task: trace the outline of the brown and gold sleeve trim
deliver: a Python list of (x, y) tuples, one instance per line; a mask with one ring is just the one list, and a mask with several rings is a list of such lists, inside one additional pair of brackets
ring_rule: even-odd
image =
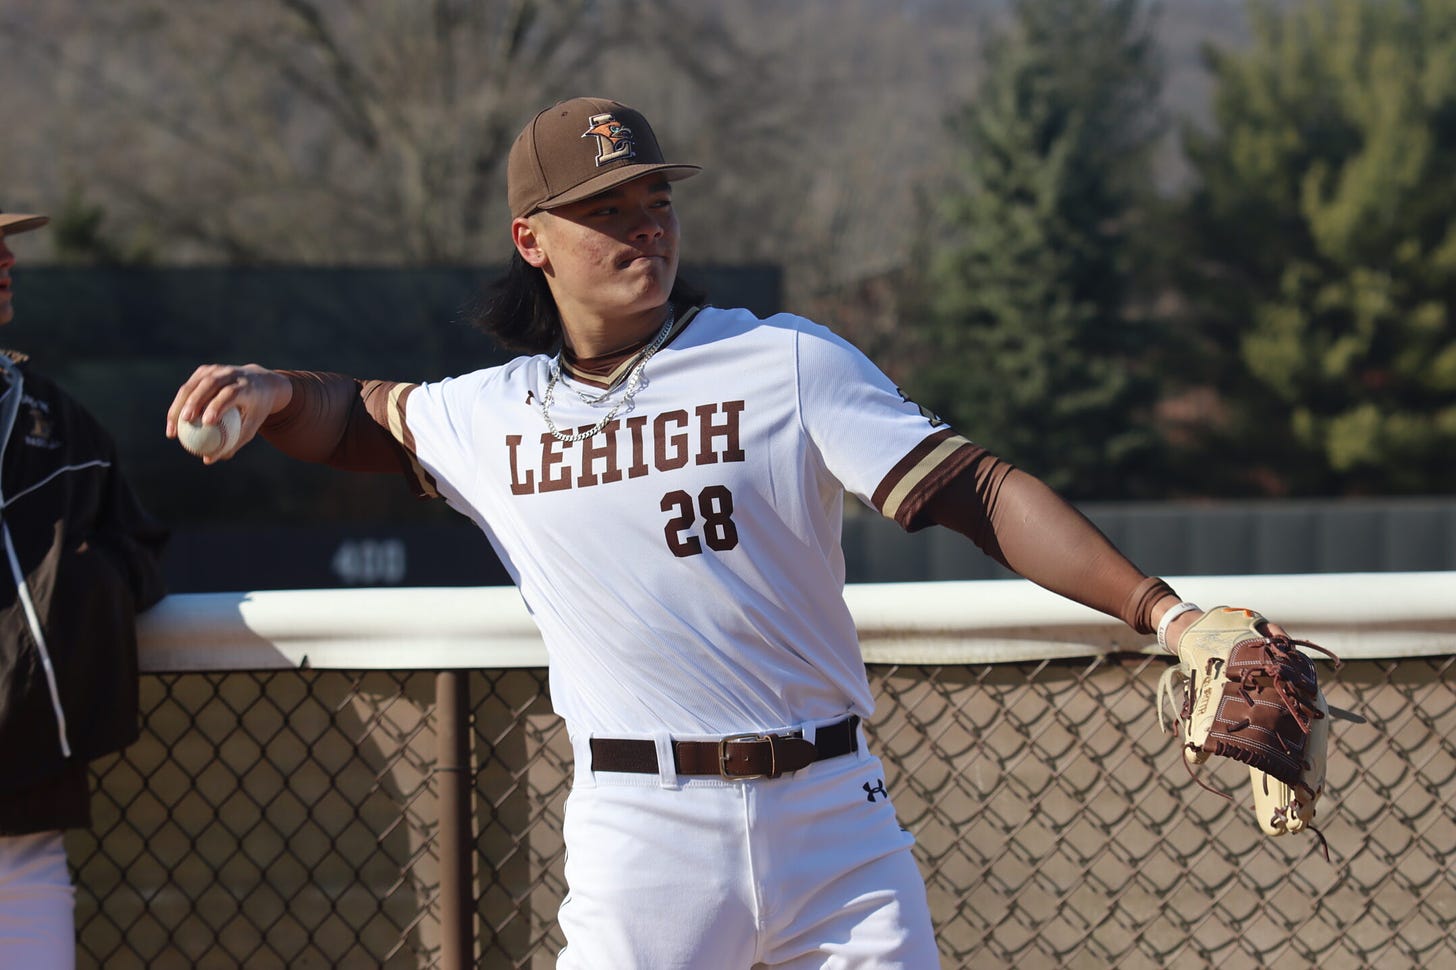
[(974, 461), (985, 450), (946, 427), (927, 437), (899, 461), (884, 478), (871, 497), (872, 503), (884, 516), (895, 521), (903, 528), (909, 529), (926, 501), (933, 496), (940, 486)]
[(362, 384), (361, 397), (366, 409), (375, 423), (386, 430), (400, 448), (406, 465), (405, 474), (419, 496), (434, 498), (439, 496), (436, 482), (420, 463), (416, 453), (416, 443), (406, 421), (406, 401), (419, 385), (411, 383), (399, 383), (384, 381), (367, 381)]

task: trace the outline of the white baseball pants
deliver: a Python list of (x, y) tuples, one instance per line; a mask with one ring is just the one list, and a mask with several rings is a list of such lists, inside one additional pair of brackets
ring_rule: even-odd
[(676, 778), (669, 769), (660, 776), (589, 771), (590, 754), (577, 747), (577, 781), (567, 801), (565, 823), (567, 892), (558, 920), (568, 942), (557, 963), (561, 970), (931, 970), (940, 966), (923, 880), (912, 854), (913, 837), (900, 826), (885, 790), (883, 766), (860, 745), (859, 752), (820, 762), (784, 778), (732, 782), (714, 778)]

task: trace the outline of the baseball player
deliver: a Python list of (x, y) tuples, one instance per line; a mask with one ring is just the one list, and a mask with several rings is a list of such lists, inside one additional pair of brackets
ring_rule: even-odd
[(842, 503), (846, 491), (911, 531), (936, 524), (957, 530), (1020, 575), (1173, 643), (1201, 612), (1125, 559), (1093, 525), (1036, 479), (998, 459), (913, 403), (853, 346), (808, 319), (707, 305), (677, 278), (680, 235), (672, 188), (699, 168), (667, 161), (645, 117), (619, 102), (581, 97), (541, 110), (522, 130), (507, 160), (513, 265), (493, 289), (480, 323), (501, 343), (524, 353), (510, 362), (435, 383), (403, 383), (245, 366), (203, 365), (179, 388), (165, 422), (170, 437), (183, 419), (213, 423), (231, 405), (245, 415), (239, 447), (258, 432), (287, 454), (348, 469), (401, 474), (420, 496), (439, 497), (480, 526), (519, 588), (549, 648), (551, 697), (575, 748), (575, 778), (564, 816), (569, 891), (561, 906), (562, 968), (915, 968), (939, 965), (924, 885), (884, 784), (885, 772), (860, 729), (873, 704), (852, 620), (843, 598)]

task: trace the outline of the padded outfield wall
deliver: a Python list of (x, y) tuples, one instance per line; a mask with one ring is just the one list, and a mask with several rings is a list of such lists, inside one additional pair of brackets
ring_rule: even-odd
[[(1248, 773), (1233, 761), (1209, 766), (1204, 780), (1234, 795), (1233, 805), (1202, 789), (1184, 772), (1175, 741), (1159, 732), (1152, 697), (1168, 659), (1120, 624), (1019, 581), (854, 585), (848, 591), (877, 704), (867, 730), (927, 881), (945, 968), (1318, 966), (1332, 968), (1439, 966), (1456, 958), (1456, 747), (1456, 572), (1174, 578), (1177, 586), (1199, 602), (1250, 601), (1348, 658), (1342, 670), (1316, 658), (1330, 703), (1360, 713), (1365, 723), (1333, 725), (1328, 786), (1317, 821), (1330, 845), (1326, 862), (1313, 836), (1263, 837), (1249, 811)], [(173, 596), (142, 619), (144, 736), (124, 753), (96, 763), (96, 826), (70, 834), (83, 968), (550, 968), (562, 942), (554, 917), (563, 893), (562, 809), (571, 775), (571, 748), (551, 708), (539, 638), (513, 589), (269, 591)]]

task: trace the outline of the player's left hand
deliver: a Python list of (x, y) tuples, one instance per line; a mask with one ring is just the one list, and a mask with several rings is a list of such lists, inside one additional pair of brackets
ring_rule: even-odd
[[(1165, 704), (1173, 704), (1187, 765), (1201, 765), (1212, 755), (1231, 757), (1249, 766), (1254, 808), (1259, 824), (1265, 833), (1276, 836), (1313, 828), (1315, 806), (1324, 788), (1331, 711), (1319, 686), (1314, 665), (1297, 647), (1311, 648), (1339, 661), (1330, 651), (1311, 642), (1292, 639), (1284, 628), (1249, 609), (1220, 607), (1197, 616), (1167, 641), (1174, 645), (1180, 662), (1165, 673), (1158, 690), (1158, 714), (1163, 725)], [(1174, 698), (1175, 686), (1182, 683), (1182, 705)]]

